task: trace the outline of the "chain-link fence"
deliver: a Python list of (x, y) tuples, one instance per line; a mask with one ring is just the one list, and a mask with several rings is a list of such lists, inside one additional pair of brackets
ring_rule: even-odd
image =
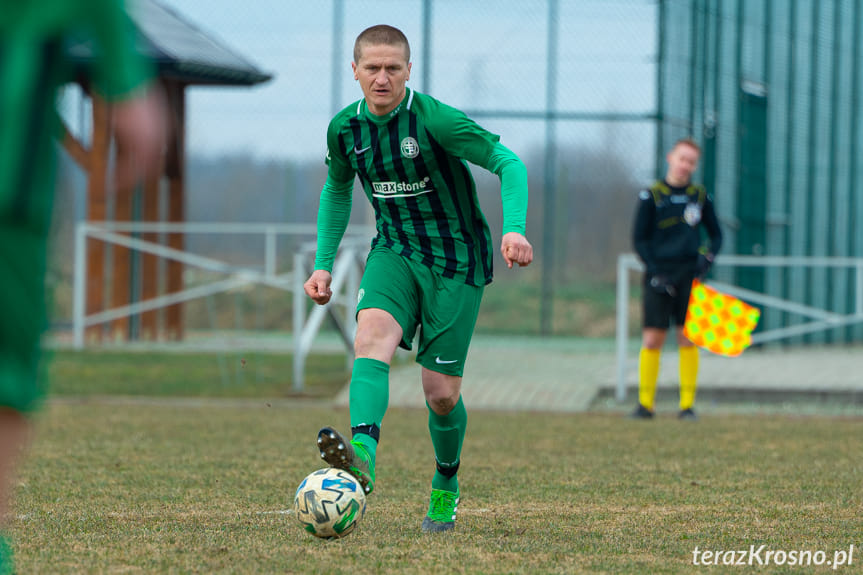
[[(863, 232), (855, 224), (863, 215), (863, 203), (859, 202), (860, 173), (861, 5), (855, 0), (730, 1), (712, 0), (660, 2), (662, 132), (659, 149), (683, 134), (695, 134), (705, 145), (702, 176), (709, 189), (713, 190), (726, 239), (726, 252), (747, 255), (831, 257), (859, 257), (863, 252)], [(842, 313), (854, 313), (854, 270), (817, 268), (740, 269), (728, 278), (738, 285), (816, 308)], [(812, 341), (860, 339), (863, 335), (863, 325), (810, 337)], [(762, 320), (762, 327), (786, 326), (800, 319), (786, 313), (769, 311)]]
[[(693, 0), (502, 0), (494, 2), (447, 0), (334, 0), (315, 2), (260, 0), (242, 5), (225, 0), (174, 0), (172, 9), (275, 77), (268, 84), (250, 89), (192, 88), (188, 97), (188, 220), (314, 223), (319, 192), (324, 179), (325, 130), (334, 112), (362, 96), (349, 68), (354, 37), (370, 24), (387, 23), (400, 27), (411, 41), (413, 66), (409, 86), (463, 110), (500, 137), (527, 163), (531, 183), (527, 234), (537, 253), (532, 267), (512, 273), (496, 259), (496, 282), (486, 295), (479, 329), (607, 336), (614, 334), (613, 280), (617, 255), (631, 250), (630, 229), (637, 190), (664, 172), (664, 150), (679, 136), (692, 135), (705, 146), (700, 178), (715, 194), (729, 253), (857, 256), (863, 249), (863, 233), (851, 224), (863, 217), (854, 186), (858, 183), (860, 8), (855, 0)], [(802, 302), (847, 305), (851, 278), (842, 272), (739, 272), (738, 282)], [(481, 201), (495, 237), (500, 238), (501, 210), (497, 178), (476, 169)], [(189, 241), (188, 248), (202, 253), (230, 251), (239, 262), (258, 247), (201, 236)], [(373, 216), (361, 195), (356, 195), (352, 222), (367, 224)], [(70, 185), (62, 221), (68, 221), (81, 186)], [(282, 295), (264, 301), (274, 309)], [(780, 314), (767, 321), (794, 321)], [(848, 329), (842, 337), (861, 333)]]

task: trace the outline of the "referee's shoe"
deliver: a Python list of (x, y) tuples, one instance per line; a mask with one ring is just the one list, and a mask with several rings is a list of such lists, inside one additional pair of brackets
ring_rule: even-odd
[(678, 414), (678, 419), (682, 420), (693, 421), (697, 421), (698, 417), (692, 408), (688, 408), (681, 410)]
[(654, 412), (646, 408), (639, 403), (637, 407), (629, 416), (630, 419), (652, 419), (654, 416)]

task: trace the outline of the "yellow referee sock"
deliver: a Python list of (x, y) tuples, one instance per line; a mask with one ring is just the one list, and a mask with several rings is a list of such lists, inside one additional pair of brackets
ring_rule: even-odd
[(639, 403), (648, 410), (653, 411), (654, 407), (657, 383), (659, 373), (661, 350), (642, 347), (639, 356)]
[(679, 347), (679, 366), (680, 388), (680, 409), (683, 410), (692, 408), (694, 404), (696, 392), (699, 360), (698, 348), (695, 346)]

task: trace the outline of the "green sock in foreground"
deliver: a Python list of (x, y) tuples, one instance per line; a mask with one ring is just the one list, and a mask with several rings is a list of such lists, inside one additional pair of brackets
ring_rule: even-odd
[(0, 575), (14, 575), (16, 571), (15, 572), (12, 550), (7, 539), (0, 533)]
[(464, 438), (467, 424), (467, 413), (461, 396), (454, 408), (447, 415), (437, 415), (429, 406), (429, 418), (428, 425), (437, 463), (437, 469), (432, 480), (432, 488), (457, 493), (459, 492), (457, 475), (453, 473), (441, 473), (451, 467), (457, 470), (460, 462), (460, 453)]
[[(388, 407), (389, 391), (389, 376), (390, 366), (386, 363), (378, 360), (367, 358), (357, 358), (354, 362), (349, 391), (350, 422), (352, 430), (359, 428), (370, 430), (374, 428), (379, 432), (382, 421)], [(360, 432), (353, 435), (352, 443), (361, 445), (364, 449), (370, 467), (374, 468), (378, 438), (365, 433)]]

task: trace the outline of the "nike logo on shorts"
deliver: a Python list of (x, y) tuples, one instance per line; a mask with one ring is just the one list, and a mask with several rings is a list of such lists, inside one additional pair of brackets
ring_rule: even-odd
[(449, 364), (456, 363), (459, 361), (457, 360), (442, 360), (438, 355), (435, 359), (436, 364)]

